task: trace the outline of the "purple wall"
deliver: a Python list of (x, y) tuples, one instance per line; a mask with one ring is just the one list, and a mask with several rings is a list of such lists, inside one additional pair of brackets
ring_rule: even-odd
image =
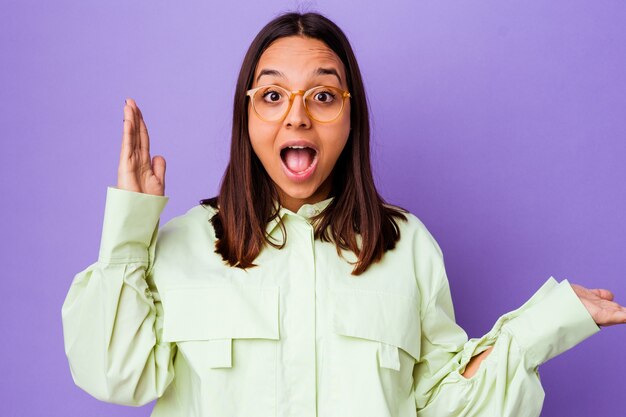
[[(519, 307), (550, 275), (586, 286), (611, 289), (621, 304), (626, 303), (626, 215), (626, 137), (626, 6), (623, 1), (473, 2), (340, 2), (324, 0), (303, 3), (310, 9), (324, 13), (342, 27), (351, 40), (362, 69), (372, 108), (374, 167), (381, 193), (389, 201), (406, 207), (423, 220), (444, 250), (458, 320), (472, 338), (486, 333), (501, 314)], [(136, 98), (151, 132), (152, 153), (166, 156), (168, 204), (161, 219), (163, 223), (216, 192), (228, 155), (232, 97), (236, 76), (245, 51), (257, 31), (276, 14), (298, 6), (296, 2), (251, 2), (242, 13), (238, 1), (219, 6), (190, 1), (169, 5), (159, 2), (4, 1), (0, 15), (0, 92), (2, 217), (3, 242), (0, 314), (3, 334), (0, 416), (148, 416), (152, 407), (128, 408), (99, 402), (73, 385), (63, 347), (60, 309), (74, 274), (96, 261), (107, 185), (115, 185), (121, 139), (124, 98)], [(626, 362), (626, 326), (611, 326), (539, 368), (547, 395), (543, 416), (622, 416), (625, 412)]]

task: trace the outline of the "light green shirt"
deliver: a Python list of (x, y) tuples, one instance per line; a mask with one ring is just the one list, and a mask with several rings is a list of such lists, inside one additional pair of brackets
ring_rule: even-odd
[[(600, 330), (566, 279), (559, 283), (551, 276), (524, 305), (500, 317), (485, 336), (472, 340), (456, 322), (441, 249), (419, 218), (409, 213), (407, 222), (399, 221), (401, 238), (396, 247), (360, 276), (351, 276), (355, 255), (344, 251), (340, 258), (334, 244), (314, 240), (310, 217), (324, 208), (332, 199), (301, 207), (296, 214), (282, 207), (280, 214), (287, 230), (286, 246), (281, 250), (266, 246), (255, 261), (258, 266), (246, 271), (226, 265), (214, 250), (215, 234), (209, 221), (215, 209), (197, 205), (159, 228), (159, 216), (170, 197), (149, 195), (108, 187), (98, 261), (76, 274), (62, 308), (65, 349), (75, 384), (102, 401), (138, 406), (158, 398), (152, 417), (382, 417), (539, 416), (544, 396), (537, 369), (540, 364), (569, 349)], [(461, 375), (470, 359), (494, 344), (494, 349), (470, 380)], [(274, 238), (283, 239), (276, 220), (266, 227)]]

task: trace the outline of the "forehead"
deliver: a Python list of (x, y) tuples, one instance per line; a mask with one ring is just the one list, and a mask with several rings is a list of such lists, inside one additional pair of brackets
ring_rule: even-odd
[[(277, 39), (262, 54), (256, 67), (254, 78), (256, 80), (260, 72), (265, 69), (271, 69), (281, 71), (289, 80), (296, 81), (303, 80), (317, 76), (312, 72), (320, 67), (336, 69), (339, 74), (343, 84), (345, 77), (344, 66), (340, 59), (333, 50), (328, 47), (324, 42), (317, 39), (309, 38), (298, 36), (290, 36)], [(326, 77), (337, 80), (333, 75), (322, 75), (318, 77)], [(272, 76), (268, 76), (268, 81)]]

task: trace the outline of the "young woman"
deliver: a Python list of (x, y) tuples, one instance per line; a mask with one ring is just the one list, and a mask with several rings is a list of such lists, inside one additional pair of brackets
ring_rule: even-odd
[(204, 201), (159, 228), (159, 217), (168, 199), (165, 195), (165, 159), (159, 156), (150, 157), (148, 132), (137, 104), (130, 98), (124, 108), (124, 125), (117, 186), (108, 188), (99, 260), (76, 275), (62, 309), (66, 351), (75, 383), (100, 400), (138, 406), (158, 398), (152, 416), (173, 417), (280, 417), (539, 416), (544, 396), (537, 367), (609, 325), (626, 322), (626, 313), (607, 290), (589, 290), (551, 277), (523, 306), (499, 318), (489, 333), (471, 341), (456, 323), (442, 253), (435, 239), (415, 215), (385, 203), (375, 189), (370, 166), (368, 110), (359, 67), (346, 36), (334, 23), (317, 13), (287, 13), (268, 23), (252, 42), (242, 65), (235, 92), (231, 154), (218, 196)]

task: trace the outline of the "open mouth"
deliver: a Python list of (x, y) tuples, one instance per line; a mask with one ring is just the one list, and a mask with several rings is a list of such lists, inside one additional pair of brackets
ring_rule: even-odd
[(305, 171), (314, 164), (313, 163), (317, 156), (317, 152), (315, 149), (305, 146), (287, 146), (281, 150), (280, 154), (283, 162), (289, 170), (295, 173), (301, 173)]
[(287, 175), (293, 179), (301, 180), (309, 177), (315, 169), (318, 159), (318, 152), (315, 148), (305, 145), (289, 145), (281, 149), (280, 156)]

